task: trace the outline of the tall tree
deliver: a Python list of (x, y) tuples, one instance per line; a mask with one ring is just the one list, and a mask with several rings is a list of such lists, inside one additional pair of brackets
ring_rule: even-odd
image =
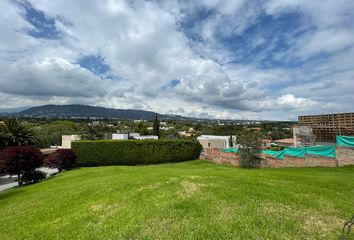
[(89, 140), (98, 140), (103, 138), (103, 135), (100, 130), (100, 126), (91, 124), (87, 124), (86, 127), (86, 138)]
[(20, 120), (16, 118), (9, 118), (4, 121), (4, 124), (0, 125), (0, 149), (5, 147), (8, 146), (14, 146), (33, 145), (36, 143), (36, 139), (34, 133)]
[(262, 134), (258, 132), (253, 132), (248, 130), (244, 130), (239, 133), (238, 138), (237, 137), (238, 142), (241, 146), (239, 150), (239, 156), (240, 166), (243, 167), (250, 168), (254, 168), (259, 167), (261, 159), (259, 158), (261, 144)]
[(233, 147), (233, 137), (234, 136), (230, 135), (229, 142), (229, 146), (232, 147)]
[(156, 137), (157, 135), (159, 139), (160, 137), (160, 128), (159, 130), (160, 126), (159, 127), (160, 123), (158, 119), (158, 115), (156, 112), (155, 117), (153, 124), (153, 133)]

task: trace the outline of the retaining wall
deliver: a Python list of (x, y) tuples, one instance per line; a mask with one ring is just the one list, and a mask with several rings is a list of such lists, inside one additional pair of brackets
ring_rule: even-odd
[(354, 148), (346, 147), (336, 147), (336, 152), (337, 156), (336, 157), (338, 162), (338, 166), (354, 165)]
[[(288, 156), (285, 156), (284, 159), (279, 159), (266, 154), (261, 154), (262, 159), (260, 166), (263, 168), (270, 168), (293, 167), (332, 167), (341, 166), (354, 165), (354, 148), (336, 147), (336, 158), (322, 157), (324, 156), (306, 155), (304, 158)], [(220, 164), (230, 164), (235, 166), (239, 166), (238, 154), (232, 153), (227, 153), (223, 152), (219, 149), (211, 148), (204, 148), (200, 156), (200, 159), (208, 160)]]

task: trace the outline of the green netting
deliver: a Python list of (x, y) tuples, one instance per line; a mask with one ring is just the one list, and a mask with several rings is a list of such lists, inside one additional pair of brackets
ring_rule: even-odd
[(262, 153), (270, 155), (277, 158), (283, 159), (285, 151), (284, 153), (283, 149), (282, 151), (266, 150), (262, 150)]
[(336, 156), (336, 150), (334, 145), (330, 145), (332, 146), (319, 146), (307, 147), (306, 150), (306, 154), (313, 155), (323, 156), (328, 157), (335, 158)]
[(338, 146), (353, 147), (354, 147), (354, 136), (336, 136), (336, 143)]
[(238, 149), (234, 148), (230, 148), (226, 149), (222, 149), (223, 152), (232, 152), (236, 154), (238, 151)]
[(305, 157), (305, 155), (314, 155), (335, 158), (335, 146), (313, 146), (313, 147), (293, 148), (286, 148), (281, 151), (263, 150), (262, 153), (267, 154), (280, 159), (284, 159), (284, 156)]
[(301, 158), (305, 157), (306, 152), (306, 148), (286, 148), (284, 149), (285, 153), (284, 155), (297, 157), (301, 157)]

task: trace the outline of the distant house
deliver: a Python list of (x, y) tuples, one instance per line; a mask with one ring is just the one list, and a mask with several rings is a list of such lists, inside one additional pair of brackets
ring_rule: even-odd
[(248, 130), (255, 131), (260, 131), (263, 129), (259, 127), (252, 127), (247, 129), (250, 129)]
[(276, 145), (284, 147), (293, 147), (294, 145), (294, 139), (292, 138), (288, 138), (284, 139), (274, 140), (272, 142), (273, 145)]
[[(225, 136), (207, 135), (202, 135), (196, 139), (202, 144), (203, 148), (213, 148), (226, 149), (231, 147), (230, 144), (230, 136)], [(234, 147), (236, 144), (236, 136), (232, 136), (232, 141)]]
[(158, 137), (159, 136), (151, 135), (146, 135), (144, 136), (140, 136), (134, 137), (134, 139), (139, 140), (152, 139), (156, 139), (157, 141)]
[(172, 126), (167, 126), (165, 127), (161, 127), (158, 129), (162, 130), (166, 130), (164, 131), (169, 130), (175, 128)]
[(192, 137), (194, 134), (194, 132), (186, 131), (179, 131), (178, 134), (183, 137)]
[(112, 136), (112, 140), (123, 140), (134, 139), (138, 140), (151, 139), (158, 139), (158, 136), (150, 135), (142, 136), (141, 137), (139, 133), (113, 133)]

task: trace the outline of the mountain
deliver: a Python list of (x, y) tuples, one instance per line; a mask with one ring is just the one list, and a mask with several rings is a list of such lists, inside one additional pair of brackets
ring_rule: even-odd
[(19, 107), (17, 108), (12, 108), (0, 109), (0, 113), (15, 113), (20, 112), (29, 108), (31, 107)]
[[(0, 113), (0, 117), (1, 116), (5, 117), (10, 115), (19, 117), (42, 118), (52, 118), (75, 119), (85, 119), (83, 118), (98, 119), (106, 118), (109, 119), (120, 119), (143, 120), (151, 120), (155, 118), (155, 112), (142, 110), (126, 109), (117, 109), (100, 107), (85, 105), (74, 104), (72, 105), (46, 105), (34, 107), (31, 107), (22, 111), (9, 113), (9, 112)], [(164, 120), (187, 120), (192, 121), (222, 124), (244, 123), (246, 124), (263, 122), (267, 122), (269, 121), (251, 120), (211, 119), (188, 117), (176, 115), (167, 114), (165, 115), (159, 114), (159, 119)]]
[[(144, 119), (149, 120), (154, 119), (156, 113), (151, 111), (140, 110), (126, 109), (118, 109), (99, 107), (92, 106), (86, 105), (78, 105), (46, 105), (35, 107), (30, 108), (22, 111), (16, 114), (17, 116), (22, 117), (30, 117), (39, 118), (43, 117), (58, 118), (105, 118), (128, 119), (135, 119), (133, 120)], [(164, 118), (172, 118), (172, 116), (159, 115)], [(184, 118), (182, 117), (176, 116), (173, 118)]]

